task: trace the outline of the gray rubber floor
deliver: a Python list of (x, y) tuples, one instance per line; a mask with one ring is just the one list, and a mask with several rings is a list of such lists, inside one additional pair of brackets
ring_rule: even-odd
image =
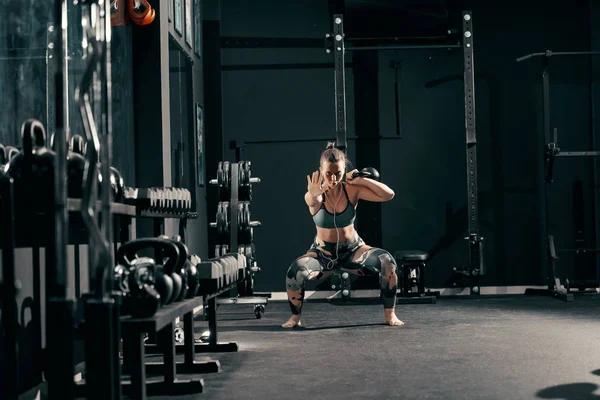
[[(204, 375), (205, 393), (176, 397), (180, 399), (379, 399), (600, 399), (600, 296), (576, 297), (574, 302), (567, 303), (550, 298), (521, 296), (514, 298), (460, 299), (440, 299), (435, 305), (397, 305), (397, 314), (407, 325), (397, 328), (383, 325), (382, 305), (359, 305), (343, 306), (326, 303), (307, 303), (304, 310), (303, 329), (285, 330), (279, 327), (290, 315), (289, 309), (286, 303), (270, 303), (261, 321), (256, 319), (250, 305), (219, 306), (219, 342), (238, 342), (240, 352), (198, 355), (198, 360), (215, 359), (221, 363), (221, 372)], [(198, 321), (197, 332), (203, 331), (207, 323)]]

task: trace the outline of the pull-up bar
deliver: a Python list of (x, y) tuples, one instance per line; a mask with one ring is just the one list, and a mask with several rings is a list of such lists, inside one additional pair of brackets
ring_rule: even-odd
[(530, 59), (534, 57), (543, 56), (549, 57), (554, 56), (567, 56), (590, 55), (600, 55), (600, 51), (584, 51), (562, 52), (552, 52), (551, 50), (547, 50), (542, 53), (534, 53), (523, 56), (516, 59), (517, 62), (521, 62)]

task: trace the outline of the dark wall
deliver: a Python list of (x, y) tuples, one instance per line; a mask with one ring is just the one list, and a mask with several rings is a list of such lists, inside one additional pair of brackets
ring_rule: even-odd
[[(544, 284), (543, 144), (540, 58), (517, 64), (516, 57), (549, 49), (556, 51), (589, 50), (589, 10), (571, 7), (566, 1), (550, 6), (542, 1), (525, 8), (515, 2), (503, 2), (490, 7), (453, 2), (448, 8), (448, 25), (461, 29), (460, 11), (466, 6), (473, 10), (479, 187), (480, 231), (485, 236), (488, 274), (482, 284), (494, 286)], [(396, 135), (392, 60), (402, 61), (400, 73), (403, 139), (380, 141), (380, 166), (384, 179), (396, 192), (395, 200), (382, 205), (382, 246), (390, 251), (417, 248), (429, 251), (432, 255), (427, 284), (433, 287), (443, 286), (453, 266), (467, 263), (467, 245), (463, 238), (467, 228), (466, 197), (466, 158), (464, 117), (463, 58), (460, 50), (379, 51), (377, 76), (353, 76), (352, 68), (347, 69), (348, 136), (354, 136), (354, 120), (359, 120), (363, 110), (354, 110), (353, 80), (367, 79), (378, 83), (377, 98), (371, 100), (379, 103), (379, 134), (385, 137)], [(318, 156), (327, 138), (334, 135), (333, 68), (241, 68), (245, 64), (326, 63), (333, 60), (320, 49), (251, 48), (247, 49), (223, 49), (223, 140), (253, 141), (279, 139), (323, 138), (323, 142), (254, 144), (245, 146), (245, 158), (253, 161), (253, 175), (261, 177), (263, 183), (256, 185), (251, 215), (263, 223), (255, 232), (258, 259), (263, 270), (257, 281), (257, 290), (283, 291), (283, 276), (288, 265), (309, 246), (315, 230), (303, 201), (305, 175), (318, 168)], [(324, 2), (309, 2), (293, 5), (273, 1), (247, 6), (242, 1), (224, 3), (221, 14), (222, 36), (321, 38), (329, 31), (329, 10)], [(551, 125), (559, 130), (559, 146), (564, 150), (591, 150), (589, 57), (551, 59)], [(550, 233), (555, 233), (558, 247), (575, 247), (574, 210), (582, 209), (573, 202), (573, 181), (583, 181), (586, 240), (591, 248), (595, 242), (592, 183), (592, 161), (582, 158), (559, 159), (549, 194)], [(573, 257), (564, 255), (558, 265), (564, 276), (572, 276)], [(358, 19), (345, 22), (364, 35), (369, 32)], [(445, 83), (426, 87), (426, 83), (449, 77)], [(359, 18), (360, 13), (352, 9), (348, 18)], [(355, 158), (355, 143), (351, 142), (350, 157)], [(432, 25), (441, 26), (439, 19), (432, 19)]]
[[(591, 69), (590, 73), (591, 87), (591, 96), (592, 128), (592, 138), (594, 141), (593, 149), (598, 150), (600, 139), (600, 62), (600, 58), (597, 56), (591, 58), (590, 63)], [(594, 1), (590, 1), (590, 50), (595, 51), (600, 51), (600, 4)], [(599, 167), (599, 159), (595, 157), (594, 167), (595, 177), (594, 184), (594, 188), (598, 188), (600, 184), (597, 172)], [(595, 221), (596, 227), (600, 226), (600, 213), (595, 212)], [(600, 237), (596, 234), (596, 240), (595, 247), (600, 249)], [(598, 192), (594, 190), (596, 200), (595, 204), (597, 204)]]

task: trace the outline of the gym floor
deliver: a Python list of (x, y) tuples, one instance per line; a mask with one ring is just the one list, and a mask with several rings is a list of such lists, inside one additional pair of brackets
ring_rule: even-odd
[[(598, 315), (599, 296), (584, 295), (569, 303), (550, 298), (525, 296), (475, 299), (439, 299), (437, 304), (397, 305), (397, 315), (407, 325), (397, 328), (382, 325), (383, 313), (381, 305), (337, 305), (320, 302), (306, 302), (303, 319), (304, 329), (285, 330), (279, 327), (290, 316), (289, 307), (284, 302), (273, 302), (268, 305), (262, 319), (256, 320), (251, 305), (224, 305), (219, 307), (219, 342), (238, 342), (240, 352), (198, 355), (198, 360), (217, 359), (221, 364), (221, 373), (203, 375), (206, 392), (176, 399), (329, 399), (600, 399), (600, 394), (593, 394), (600, 386), (600, 319)], [(198, 320), (196, 327), (198, 335), (207, 328), (206, 322)]]

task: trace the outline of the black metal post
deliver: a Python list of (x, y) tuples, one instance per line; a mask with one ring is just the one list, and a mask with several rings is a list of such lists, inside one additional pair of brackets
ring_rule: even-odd
[(54, 197), (54, 250), (48, 258), (47, 268), (55, 273), (54, 282), (50, 282), (50, 290), (47, 294), (48, 298), (47, 311), (47, 353), (48, 357), (46, 373), (48, 384), (48, 397), (52, 400), (56, 399), (65, 400), (73, 399), (75, 395), (73, 382), (74, 370), (74, 305), (72, 297), (68, 292), (69, 283), (66, 271), (66, 248), (68, 229), (68, 220), (66, 204), (67, 197), (66, 186), (66, 135), (68, 131), (68, 112), (66, 92), (68, 79), (67, 75), (68, 67), (67, 24), (62, 22), (67, 19), (67, 3), (63, 0), (56, 0), (54, 10), (55, 29), (60, 29), (55, 42), (54, 72), (55, 94), (55, 139), (56, 157), (54, 169), (55, 190)]
[(347, 147), (346, 116), (345, 70), (345, 51), (344, 44), (343, 15), (335, 13), (333, 23), (333, 38), (335, 90), (336, 147), (345, 152)]
[(18, 326), (17, 295), (14, 252), (15, 247), (14, 218), (13, 178), (6, 178), (2, 182), (3, 187), (2, 206), (2, 226), (3, 230), (2, 267), (3, 281), (0, 292), (3, 306), (1, 322), (4, 333), (3, 343), (4, 347), (4, 363), (0, 379), (0, 391), (7, 400), (17, 400), (19, 396), (18, 356), (17, 337)]
[(472, 11), (463, 11), (462, 15), (463, 25), (463, 46), (465, 110), (466, 144), (467, 162), (468, 218), (469, 261), (470, 281), (470, 289), (471, 295), (480, 295), (479, 277), (484, 273), (483, 246), (483, 237), (479, 235), (478, 212), (477, 158), (476, 147), (477, 143), (476, 130), (475, 105), (474, 66), (472, 15)]

